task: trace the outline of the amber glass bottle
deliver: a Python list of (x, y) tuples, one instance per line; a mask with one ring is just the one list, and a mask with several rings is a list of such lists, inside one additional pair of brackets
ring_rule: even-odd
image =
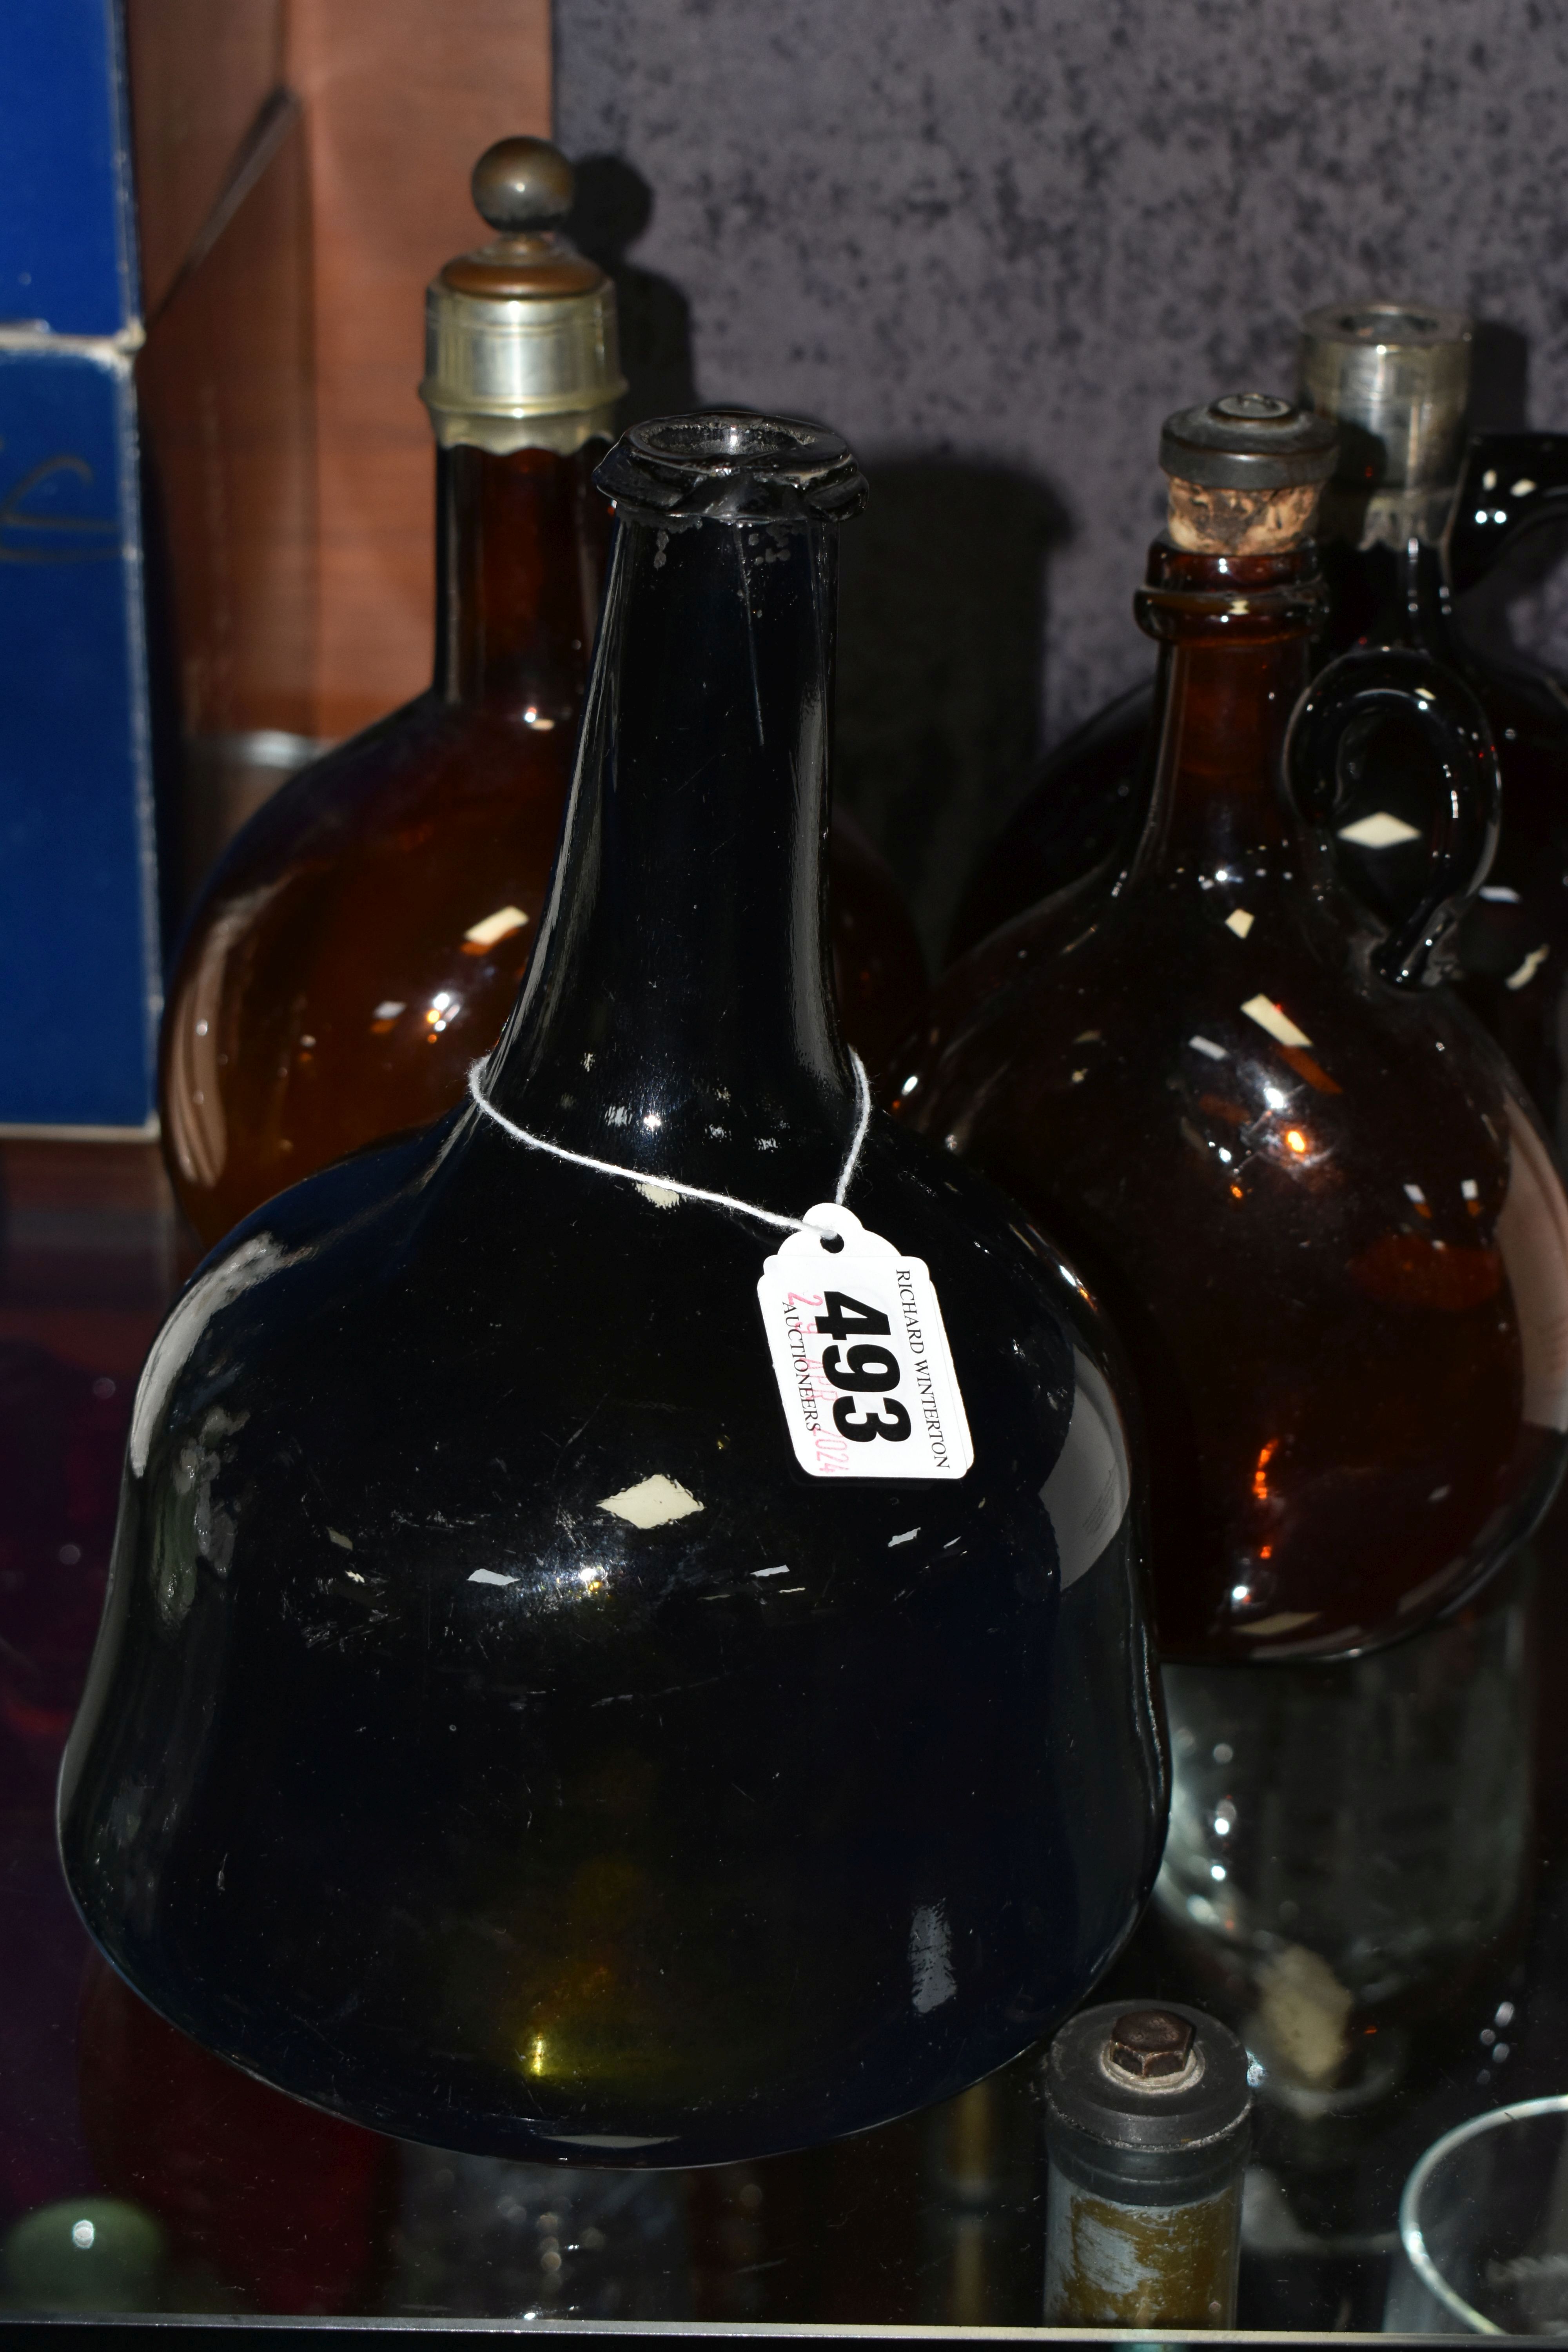
[[(1568, 435), (1481, 435), (1466, 445), (1472, 327), (1460, 312), (1373, 301), (1320, 309), (1301, 322), (1302, 403), (1340, 425), (1340, 456), (1316, 525), (1330, 604), (1313, 656), (1320, 665), (1357, 646), (1411, 646), (1462, 675), (1481, 701), (1494, 738), (1503, 782), (1501, 836), (1486, 884), (1464, 917), (1454, 944), (1458, 982), (1524, 1080), (1561, 1154), (1568, 1145), (1568, 1027), (1563, 1019), (1568, 961), (1568, 712), (1550, 679), (1484, 649), (1456, 614), (1455, 600), (1476, 587), (1542, 514), (1568, 501)], [(1142, 687), (1107, 708), (1049, 757), (1027, 799), (982, 861), (954, 925), (953, 950), (960, 953), (1051, 891), (1131, 849), (1147, 805), (1155, 756), (1150, 689)], [(1335, 820), (1335, 858), (1352, 890), (1384, 921), (1405, 919), (1426, 887), (1436, 809), (1434, 771), (1418, 745), (1396, 725), (1388, 729), (1371, 770), (1350, 788)]]
[[(162, 1110), (172, 1177), (187, 1215), (208, 1244), (276, 1192), (356, 1147), (435, 1118), (459, 1098), (468, 1064), (494, 1045), (530, 959), (561, 824), (597, 610), (609, 516), (592, 482), (620, 394), (613, 286), (555, 228), (573, 199), (570, 167), (544, 141), (511, 139), (488, 151), (474, 172), (474, 200), (496, 238), (446, 266), (429, 290), (425, 383), (437, 443), (437, 589), (434, 677), (430, 689), (291, 780), (235, 840), (192, 913), (173, 979), (163, 1041)], [(879, 1069), (924, 991), (921, 950), (889, 871), (865, 837), (840, 820), (831, 838), (832, 938), (841, 1008), (849, 1037)]]
[[(1154, 1448), (1155, 1574), (1161, 1642), (1179, 1660), (1340, 1654), (1411, 1630), (1471, 1589), (1527, 1530), (1552, 1491), (1567, 1425), (1568, 1208), (1540, 1131), (1498, 1049), (1447, 991), (1424, 987), (1491, 850), (1497, 770), (1468, 691), (1414, 652), (1352, 654), (1324, 672), (1300, 709), (1321, 590), (1309, 529), (1316, 485), (1332, 464), (1333, 428), (1258, 394), (1170, 421), (1161, 459), (1173, 478), (1171, 534), (1155, 542), (1138, 614), (1161, 646), (1153, 799), (1130, 869), (1113, 883), (1093, 877), (1017, 920), (949, 974), (907, 1097), (909, 1114), (1042, 1216), (1091, 1271), (1137, 1354)], [(1447, 779), (1451, 823), (1409, 919), (1381, 941), (1333, 874), (1323, 826), (1344, 779), (1361, 775), (1389, 717), (1421, 729)], [(1282, 787), (1288, 729), (1295, 797), (1314, 806), (1309, 825)]]

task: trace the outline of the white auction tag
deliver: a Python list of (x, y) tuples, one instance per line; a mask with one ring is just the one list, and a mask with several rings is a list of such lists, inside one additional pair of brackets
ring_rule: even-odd
[(810, 1475), (826, 1478), (958, 1479), (973, 1463), (973, 1444), (934, 1286), (923, 1261), (900, 1253), (840, 1204), (822, 1204), (809, 1210), (811, 1223), (841, 1235), (843, 1249), (829, 1252), (812, 1230), (793, 1234), (765, 1263), (758, 1292), (770, 1352), (797, 1460)]

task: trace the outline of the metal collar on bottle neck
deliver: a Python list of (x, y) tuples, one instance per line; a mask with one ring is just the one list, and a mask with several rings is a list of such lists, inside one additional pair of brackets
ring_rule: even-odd
[(1403, 546), (1412, 536), (1435, 542), (1441, 538), (1460, 467), (1466, 438), (1473, 329), (1464, 312), (1414, 303), (1376, 300), (1330, 306), (1309, 312), (1301, 320), (1300, 376), (1302, 404), (1333, 419), (1340, 428), (1340, 460), (1321, 512), (1321, 534), (1364, 546), (1382, 541)]
[(420, 388), (440, 446), (475, 445), (496, 455), (534, 446), (569, 454), (595, 436), (611, 437), (615, 404), (627, 389), (618, 363), (615, 287), (555, 226), (572, 206), (574, 179), (564, 156), (544, 140), (515, 137), (492, 145), (475, 166), (472, 184), (475, 206), (497, 234), (492, 241), (447, 263), (426, 290), (426, 375)]

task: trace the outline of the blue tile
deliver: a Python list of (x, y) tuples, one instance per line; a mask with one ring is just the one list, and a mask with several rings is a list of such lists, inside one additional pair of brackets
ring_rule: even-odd
[(34, 0), (6, 8), (0, 76), (0, 326), (40, 320), (55, 334), (113, 335), (136, 319), (138, 303), (127, 110), (120, 26), (114, 0)]
[(0, 1122), (142, 1126), (153, 1108), (159, 970), (133, 396), (128, 363), (114, 353), (0, 350)]

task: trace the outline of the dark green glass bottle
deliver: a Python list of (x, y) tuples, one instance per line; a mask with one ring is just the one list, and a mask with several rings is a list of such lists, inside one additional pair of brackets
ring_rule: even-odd
[[(665, 2166), (754, 2155), (858, 2129), (957, 2090), (1022, 2050), (1081, 1998), (1134, 1922), (1161, 1853), (1166, 1780), (1142, 1611), (1142, 1478), (1126, 1448), (1123, 1375), (1096, 1307), (1058, 1253), (984, 1184), (879, 1115), (856, 1149), (861, 1098), (834, 1015), (821, 915), (836, 524), (863, 490), (844, 445), (815, 426), (723, 415), (637, 426), (600, 469), (618, 512), (609, 587), (562, 850), (530, 975), (481, 1087), (501, 1121), (639, 1181), (528, 1148), (474, 1101), (424, 1133), (314, 1176), (247, 1220), (199, 1272), (156, 1344), (139, 1395), (106, 1617), (62, 1780), (62, 1850), (82, 1915), (116, 1967), (174, 2022), (271, 2081), (385, 2131), (493, 2154)], [(974, 1449), (963, 1475), (912, 1476), (927, 1430), (913, 1388), (904, 1417), (857, 1299), (829, 1289), (841, 1253), (816, 1241), (800, 1311), (847, 1327), (822, 1356), (848, 1475), (809, 1476), (798, 1464), (757, 1300), (779, 1225), (833, 1198), (848, 1168), (847, 1210), (931, 1269)], [(750, 1207), (681, 1198), (672, 1181)]]

